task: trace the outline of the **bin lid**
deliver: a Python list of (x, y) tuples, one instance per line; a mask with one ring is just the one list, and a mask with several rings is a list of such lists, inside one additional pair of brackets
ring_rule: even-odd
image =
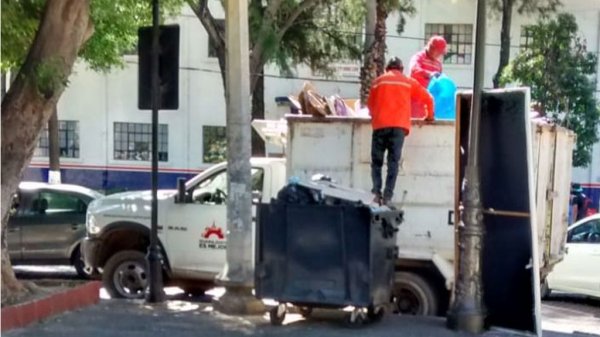
[(297, 182), (298, 185), (319, 192), (324, 197), (338, 199), (353, 202), (361, 202), (366, 205), (372, 204), (373, 198), (371, 193), (361, 190), (351, 188), (337, 184), (336, 183), (324, 180), (318, 180), (316, 181), (301, 181)]

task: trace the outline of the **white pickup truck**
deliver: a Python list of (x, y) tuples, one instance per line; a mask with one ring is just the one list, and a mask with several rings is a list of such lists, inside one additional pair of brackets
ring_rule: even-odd
[[(455, 139), (454, 123), (448, 121), (429, 124), (416, 122), (405, 144), (397, 188), (397, 202), (405, 209), (405, 221), (398, 234), (399, 255), (395, 288), (396, 311), (408, 314), (434, 315), (445, 312), (454, 278), (454, 249)], [(286, 159), (266, 158), (252, 158), (254, 201), (269, 202), (293, 175), (307, 180), (314, 174), (323, 173), (343, 185), (367, 191), (370, 187), (370, 124), (366, 118), (340, 118), (322, 119), (290, 117), (286, 123), (262, 122), (263, 136), (286, 146)], [(226, 165), (220, 163), (186, 182), (186, 202), (177, 202), (176, 191), (159, 191), (159, 238), (166, 263), (165, 274), (168, 281), (190, 292), (201, 292), (208, 288), (225, 263), (226, 236)], [(88, 235), (82, 246), (86, 266), (102, 270), (105, 287), (113, 297), (137, 298), (142, 296), (146, 281), (145, 253), (147, 248), (150, 222), (150, 191), (111, 195), (93, 202), (88, 209), (87, 227)], [(533, 159), (536, 173), (539, 234), (543, 279), (554, 263), (561, 259), (565, 239), (570, 175), (570, 157), (573, 144), (573, 135), (566, 130), (548, 126), (535, 126)]]

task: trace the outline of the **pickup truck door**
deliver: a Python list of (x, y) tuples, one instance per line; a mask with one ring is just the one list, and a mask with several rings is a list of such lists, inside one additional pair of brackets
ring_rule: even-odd
[[(186, 203), (172, 203), (167, 206), (167, 229), (168, 253), (172, 269), (176, 272), (193, 273), (197, 275), (206, 273), (207, 277), (211, 277), (222, 271), (226, 259), (227, 197), (227, 176), (226, 169), (215, 173), (186, 190), (188, 199)], [(262, 191), (263, 173), (262, 169), (253, 169), (253, 184), (258, 191)]]

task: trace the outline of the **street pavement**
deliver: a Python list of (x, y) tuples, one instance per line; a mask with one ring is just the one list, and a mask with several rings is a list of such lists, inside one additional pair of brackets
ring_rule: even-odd
[[(98, 305), (62, 315), (23, 329), (6, 332), (2, 336), (15, 337), (100, 337), (109, 336), (142, 337), (165, 336), (171, 337), (202, 336), (235, 337), (239, 336), (334, 337), (351, 337), (355, 336), (370, 337), (380, 336), (385, 337), (397, 336), (410, 337), (459, 337), (468, 336), (445, 329), (445, 319), (407, 316), (386, 316), (381, 323), (367, 325), (360, 329), (350, 329), (343, 324), (343, 312), (316, 312), (308, 321), (297, 314), (288, 314), (283, 326), (275, 327), (270, 325), (267, 315), (260, 317), (236, 317), (224, 315), (212, 310), (211, 297), (195, 298), (188, 297), (176, 288), (168, 288), (169, 300), (161, 305), (151, 306), (139, 301), (111, 300), (101, 290), (102, 300)], [(543, 304), (543, 320), (544, 336), (553, 337), (576, 336), (600, 336), (600, 301), (575, 298), (559, 294)], [(512, 337), (520, 334), (502, 331), (487, 331), (483, 337)], [(222, 290), (216, 289), (209, 294), (218, 298)], [(37, 278), (35, 273), (30, 273), (27, 278)], [(44, 278), (50, 276), (42, 274)]]
[[(369, 337), (388, 337), (392, 336), (415, 337), (431, 336), (442, 337), (461, 337), (470, 335), (453, 332), (445, 328), (445, 321), (440, 318), (430, 318), (407, 316), (386, 316), (382, 322), (365, 326), (359, 329), (349, 329), (343, 323), (342, 314), (338, 312), (315, 312), (313, 318), (305, 320), (298, 314), (288, 314), (283, 326), (271, 326), (266, 315), (262, 317), (237, 317), (224, 315), (214, 311), (210, 303), (176, 300), (170, 300), (160, 305), (152, 306), (140, 301), (110, 300), (102, 300), (99, 305), (58, 316), (45, 322), (22, 329), (15, 330), (2, 334), (7, 337), (113, 337), (117, 336), (140, 337), (166, 336), (171, 337), (217, 337), (260, 336), (313, 337), (321, 336), (336, 337), (350, 337), (354, 336)], [(481, 336), (488, 337), (513, 337), (519, 334), (499, 331), (489, 331)], [(545, 332), (544, 336), (553, 337), (576, 336), (590, 336), (582, 333), (568, 334)]]

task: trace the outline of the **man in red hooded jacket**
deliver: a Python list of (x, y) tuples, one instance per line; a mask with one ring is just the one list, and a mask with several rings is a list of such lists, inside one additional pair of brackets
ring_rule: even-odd
[(418, 81), (421, 85), (427, 88), (432, 77), (442, 72), (442, 57), (446, 54), (447, 44), (444, 38), (440, 36), (433, 36), (429, 41), (425, 49), (419, 52), (413, 56), (410, 62), (410, 73), (411, 77)]

